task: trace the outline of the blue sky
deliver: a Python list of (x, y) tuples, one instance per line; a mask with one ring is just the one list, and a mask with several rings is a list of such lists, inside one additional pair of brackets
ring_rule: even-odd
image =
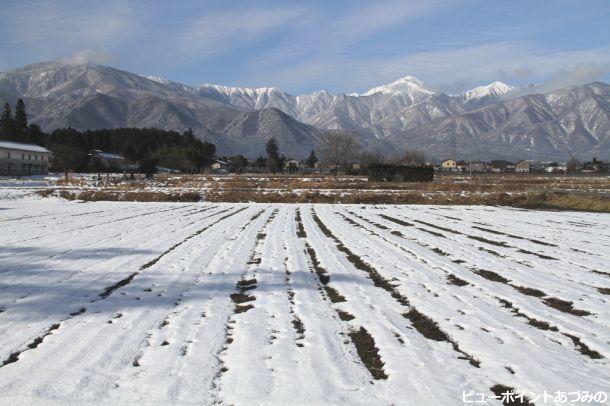
[(209, 83), (252, 87), (275, 86), (294, 94), (324, 89), (336, 92), (359, 92), (407, 75), (416, 76), (430, 87), (447, 92), (456, 92), (495, 80), (501, 80), (514, 85), (544, 82), (555, 88), (598, 80), (610, 82), (610, 0), (498, 1), (486, 0), (350, 1), (137, 1), (119, 0), (97, 1), (72, 0), (16, 1), (0, 0), (0, 72), (43, 60), (61, 59), (73, 62), (97, 62), (141, 74), (158, 76), (190, 85)]

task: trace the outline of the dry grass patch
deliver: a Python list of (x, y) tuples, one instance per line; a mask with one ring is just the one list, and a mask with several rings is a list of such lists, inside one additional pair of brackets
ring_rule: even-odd
[(387, 379), (388, 376), (383, 369), (384, 363), (383, 363), (379, 354), (379, 350), (376, 346), (374, 339), (365, 328), (361, 327), (359, 330), (350, 330), (349, 335), (356, 348), (358, 355), (375, 380), (383, 379)]
[(588, 316), (593, 314), (587, 311), (573, 308), (573, 302), (566, 301), (553, 297), (548, 297), (543, 300), (543, 303), (550, 307), (565, 313), (571, 314), (577, 316)]

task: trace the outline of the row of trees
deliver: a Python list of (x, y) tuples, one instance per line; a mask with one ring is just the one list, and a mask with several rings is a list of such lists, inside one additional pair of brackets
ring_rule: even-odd
[[(352, 163), (358, 163), (366, 165), (375, 164), (387, 164), (417, 166), (427, 165), (427, 157), (422, 151), (414, 150), (405, 150), (402, 155), (389, 157), (379, 153), (373, 153), (365, 151), (353, 135), (339, 130), (329, 130), (322, 135), (317, 149), (322, 161), (330, 167), (332, 171), (346, 170)], [(255, 160), (253, 166), (260, 168), (265, 168), (273, 173), (283, 170), (286, 162), (286, 157), (280, 153), (277, 140), (272, 137), (266, 142), (266, 158), (260, 157)], [(247, 159), (241, 155), (227, 159), (236, 172), (241, 172), (247, 165)], [(314, 168), (319, 159), (313, 148), (304, 163), (309, 168)]]
[(24, 101), (20, 98), (16, 103), (14, 116), (9, 103), (5, 103), (0, 118), (0, 133), (5, 140), (13, 141), (26, 142), (41, 144), (44, 142), (44, 134), (40, 128), (40, 127), (34, 124), (28, 124), (28, 120)]
[(215, 145), (197, 139), (190, 129), (182, 133), (153, 129), (124, 128), (87, 131), (82, 132), (71, 128), (58, 129), (47, 135), (36, 125), (28, 123), (25, 102), (20, 98), (16, 103), (14, 115), (9, 102), (5, 104), (0, 117), (0, 135), (5, 140), (43, 145), (53, 152), (51, 171), (99, 171), (99, 163), (91, 159), (91, 151), (98, 150), (119, 154), (134, 163), (139, 163), (141, 170), (152, 173), (157, 165), (180, 170), (189, 173), (199, 172), (210, 164), (215, 154)]
[[(57, 129), (50, 134), (45, 134), (37, 125), (29, 124), (24, 101), (20, 98), (16, 103), (14, 115), (8, 102), (5, 104), (0, 119), (0, 133), (3, 139), (20, 142), (34, 143), (45, 146), (53, 152), (52, 170), (96, 171), (100, 169), (96, 167), (90, 156), (92, 151), (99, 150), (120, 154), (129, 161), (139, 164), (149, 172), (158, 166), (176, 169), (188, 173), (198, 173), (211, 163), (216, 152), (214, 144), (198, 140), (190, 129), (182, 133), (153, 129), (126, 128), (79, 131), (72, 128)], [(417, 165), (425, 163), (426, 158), (423, 153), (416, 151), (408, 151), (399, 159), (389, 160), (383, 156), (362, 152), (362, 147), (353, 135), (339, 130), (329, 130), (324, 133), (319, 141), (317, 151), (323, 161), (336, 171), (344, 169), (351, 163), (395, 163)], [(270, 138), (265, 145), (266, 157), (259, 157), (254, 162), (254, 166), (266, 169), (274, 173), (283, 170), (287, 159), (280, 151), (276, 138)], [(237, 172), (241, 172), (249, 163), (244, 156), (239, 155), (228, 159)], [(313, 149), (305, 162), (308, 167), (313, 168), (319, 160)]]
[(139, 163), (141, 170), (148, 173), (153, 172), (156, 165), (176, 169), (188, 173), (198, 173), (212, 162), (215, 152), (215, 145), (196, 139), (190, 129), (182, 133), (153, 129), (124, 128), (87, 131), (81, 132), (71, 128), (54, 130), (46, 139), (46, 145), (54, 154), (53, 165), (52, 169), (57, 170), (94, 171), (98, 169), (93, 167), (94, 163), (88, 154), (95, 150), (109, 151), (121, 155), (129, 161)]
[[(282, 170), (287, 159), (284, 155), (280, 155), (279, 150), (279, 146), (276, 139), (273, 137), (268, 140), (266, 144), (266, 148), (267, 158), (265, 159), (261, 157), (259, 157), (255, 163), (261, 167), (265, 167), (272, 172), (277, 172)], [(318, 161), (317, 157), (314, 150), (312, 150), (309, 156), (305, 162), (312, 169)], [(264, 166), (263, 163), (263, 159), (264, 159)]]
[[(351, 163), (374, 164), (393, 164), (415, 166), (419, 166), (426, 165), (427, 159), (426, 155), (422, 152), (417, 150), (405, 150), (402, 155), (395, 157), (388, 157), (378, 153), (376, 154), (364, 151), (361, 145), (353, 135), (339, 130), (329, 130), (324, 133), (321, 138), (317, 149), (322, 161), (329, 166), (336, 172), (343, 169), (344, 171)], [(282, 169), (286, 159), (284, 156), (279, 154), (279, 150), (277, 142), (275, 138), (270, 138), (266, 145), (267, 158), (263, 162), (263, 158), (258, 158), (257, 163), (264, 162), (264, 166), (272, 172), (276, 172)], [(318, 157), (313, 149), (305, 162), (309, 168), (313, 168), (318, 161)]]

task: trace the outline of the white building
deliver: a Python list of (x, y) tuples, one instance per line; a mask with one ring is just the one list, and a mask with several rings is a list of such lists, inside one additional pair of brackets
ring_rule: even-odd
[(298, 171), (299, 167), (299, 161), (295, 160), (287, 160), (284, 164), (284, 170), (285, 170), (290, 173), (295, 173)]
[(230, 163), (219, 159), (214, 159), (212, 164), (211, 165), (211, 169), (214, 170), (228, 170), (230, 166)]
[(452, 172), (457, 170), (457, 163), (456, 161), (451, 159), (448, 159), (441, 162), (441, 171), (450, 171)]
[(523, 161), (519, 161), (515, 166), (515, 171), (518, 173), (526, 173), (530, 172), (530, 165), (528, 161), (522, 160)]
[(0, 141), (0, 176), (24, 176), (44, 174), (48, 173), (49, 160), (52, 152), (43, 147), (32, 144), (27, 144), (10, 141)]

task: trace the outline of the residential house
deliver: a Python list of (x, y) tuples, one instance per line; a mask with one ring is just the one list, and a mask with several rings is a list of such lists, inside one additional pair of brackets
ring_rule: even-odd
[(255, 160), (247, 159), (247, 161), (246, 165), (243, 169), (242, 173), (262, 173), (266, 172), (266, 166), (265, 168), (264, 162), (257, 162), (257, 160)]
[(567, 168), (566, 164), (560, 164), (556, 162), (551, 162), (546, 164), (546, 172), (551, 173), (562, 172), (566, 172)]
[(593, 160), (589, 162), (584, 163), (581, 170), (583, 172), (608, 172), (610, 164), (606, 163), (607, 162), (600, 161), (595, 158), (593, 158)]
[(526, 173), (530, 172), (530, 165), (528, 161), (522, 160), (515, 164), (515, 172), (520, 173)]
[(494, 172), (514, 172), (515, 170), (515, 164), (505, 160), (492, 160), (491, 163), (491, 171)]
[(52, 152), (41, 146), (10, 141), (0, 141), (0, 176), (18, 176), (43, 175), (48, 173), (49, 162)]
[(230, 169), (230, 163), (220, 159), (214, 159), (211, 165), (211, 169), (216, 171), (220, 170), (227, 171)]
[(292, 159), (293, 160), (289, 160), (285, 161), (284, 166), (284, 170), (289, 173), (295, 173), (298, 171), (299, 167), (299, 161)]
[(99, 167), (106, 169), (106, 170), (113, 169), (123, 170), (127, 162), (125, 158), (120, 155), (112, 153), (104, 152), (100, 150), (94, 150), (91, 154), (91, 160), (93, 165)]
[(475, 172), (488, 172), (490, 171), (490, 167), (489, 163), (481, 161), (473, 161), (468, 163), (468, 166), (466, 166), (466, 170), (468, 171)]
[(181, 171), (177, 169), (169, 168), (157, 165), (156, 167), (157, 173), (164, 174), (178, 174), (182, 173)]
[(456, 163), (456, 170), (459, 172), (463, 172), (467, 170), (468, 168), (468, 163), (465, 161), (460, 161)]
[(546, 172), (546, 166), (544, 163), (535, 161), (529, 164), (529, 171), (530, 173), (535, 172), (537, 173)]
[(457, 164), (455, 160), (449, 159), (447, 159), (443, 161), (442, 160), (440, 170), (443, 171), (449, 172), (453, 172), (457, 170)]

